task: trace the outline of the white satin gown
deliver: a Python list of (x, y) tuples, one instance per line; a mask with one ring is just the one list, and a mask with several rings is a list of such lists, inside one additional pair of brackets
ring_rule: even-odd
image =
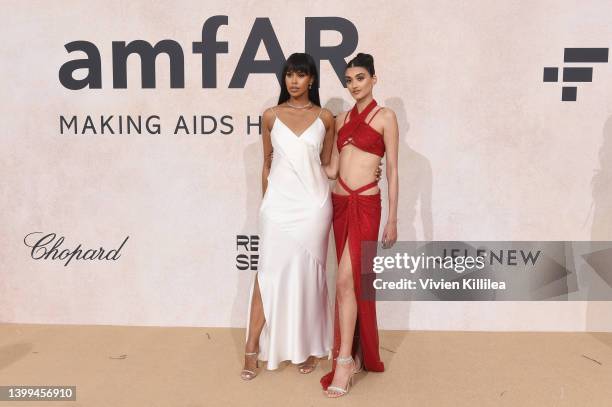
[[(332, 207), (329, 182), (321, 165), (320, 156), (326, 131), (323, 122), (319, 116), (299, 137), (276, 116), (271, 132), (273, 157), (266, 191), (259, 210), (259, 231), (260, 237), (258, 274), (254, 277), (258, 279), (266, 322), (260, 337), (259, 359), (267, 362), (267, 370), (277, 369), (280, 362), (287, 361), (294, 363), (304, 362), (309, 356), (329, 357), (333, 338), (333, 329), (326, 277), (326, 263), (329, 232), (332, 219)], [(251, 287), (247, 327), (250, 315), (255, 278)]]

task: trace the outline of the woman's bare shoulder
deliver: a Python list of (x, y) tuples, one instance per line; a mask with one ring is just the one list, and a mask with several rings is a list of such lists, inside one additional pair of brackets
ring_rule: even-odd
[(334, 125), (334, 118), (333, 113), (329, 110), (325, 108), (321, 107), (320, 111), (318, 115), (324, 124), (327, 130), (328, 129)]
[(395, 120), (396, 118), (396, 114), (393, 109), (392, 109), (389, 107), (381, 107), (380, 109), (380, 113), (385, 121), (391, 120)]
[(322, 107), (320, 112), (319, 115), (324, 121), (333, 120), (334, 118), (334, 116), (332, 112), (326, 108)]
[(264, 120), (269, 120), (276, 116), (276, 112), (277, 106), (272, 106), (265, 109), (262, 116)]

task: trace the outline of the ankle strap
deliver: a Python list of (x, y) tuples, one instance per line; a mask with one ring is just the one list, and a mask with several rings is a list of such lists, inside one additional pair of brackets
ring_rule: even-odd
[(353, 360), (352, 356), (344, 357), (340, 357), (340, 355), (337, 359), (337, 363), (340, 364), (344, 365), (353, 362)]

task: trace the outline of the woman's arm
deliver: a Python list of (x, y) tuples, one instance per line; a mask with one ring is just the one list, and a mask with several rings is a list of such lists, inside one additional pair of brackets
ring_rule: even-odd
[(262, 196), (264, 195), (267, 189), (268, 181), (272, 160), (273, 149), (271, 141), (270, 130), (275, 119), (275, 115), (271, 108), (267, 108), (264, 112), (262, 119), (262, 132), (263, 154), (262, 177)]
[(383, 247), (389, 248), (397, 241), (397, 216), (398, 194), (398, 156), (399, 134), (397, 120), (395, 113), (390, 108), (385, 108), (383, 114), (384, 122), (383, 133), (386, 152), (386, 174), (388, 186), (389, 212), (387, 222), (383, 234)]
[(326, 131), (324, 139), (323, 146), (320, 156), (321, 165), (324, 167), (329, 164), (332, 154), (332, 149), (333, 145), (335, 128), (333, 115), (329, 110), (322, 108), (320, 115), (320, 117), (324, 124)]
[(344, 118), (345, 113), (341, 114), (334, 120), (330, 113), (333, 131), (329, 134), (329, 129), (326, 138), (330, 135), (330, 139), (331, 157), (328, 163), (324, 164), (323, 167), (328, 178), (333, 180), (337, 179), (339, 168), (339, 153), (336, 142), (337, 138), (337, 129), (342, 125)]

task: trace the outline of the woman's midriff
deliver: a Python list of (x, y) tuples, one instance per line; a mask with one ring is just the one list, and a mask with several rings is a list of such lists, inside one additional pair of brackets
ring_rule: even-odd
[[(350, 144), (343, 147), (339, 157), (339, 175), (349, 188), (355, 190), (362, 186), (370, 183), (376, 180), (376, 172), (381, 160), (380, 156), (361, 150)], [(348, 195), (349, 193), (336, 181), (332, 193), (340, 195)], [(381, 190), (376, 186), (360, 193), (362, 195), (375, 195)]]

